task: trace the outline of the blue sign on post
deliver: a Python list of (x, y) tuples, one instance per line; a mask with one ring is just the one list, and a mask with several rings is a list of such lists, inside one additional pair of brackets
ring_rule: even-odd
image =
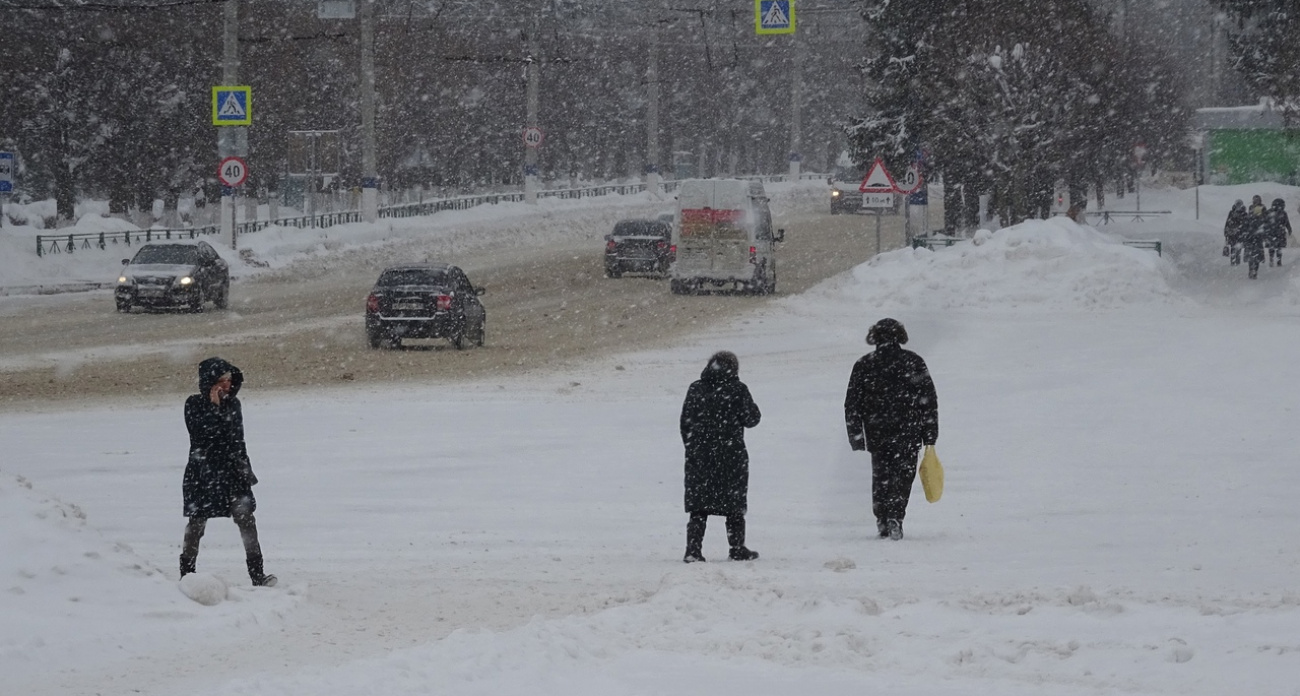
[(212, 124), (216, 126), (247, 126), (252, 124), (251, 107), (251, 86), (218, 86), (212, 88)]
[(0, 193), (11, 193), (13, 190), (13, 179), (15, 168), (15, 160), (13, 152), (0, 152)]
[(755, 0), (755, 20), (756, 34), (760, 35), (775, 34), (789, 34), (795, 32), (794, 0)]
[(911, 205), (928, 205), (928, 187), (923, 186), (920, 190), (908, 196), (908, 203)]

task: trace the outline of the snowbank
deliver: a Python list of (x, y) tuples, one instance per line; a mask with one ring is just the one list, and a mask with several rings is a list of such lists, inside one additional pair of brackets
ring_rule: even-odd
[(1090, 309), (1183, 302), (1168, 285), (1174, 266), (1153, 251), (1124, 246), (1122, 239), (1060, 217), (1044, 221), (1032, 220), (994, 232), (982, 229), (970, 240), (934, 250), (909, 248), (884, 253), (855, 268), (848, 277), (833, 279), (814, 292), (847, 295), (864, 305), (886, 309)]
[[(254, 606), (225, 610), (206, 610), (183, 595), (166, 573), (135, 553), (126, 543), (109, 541), (91, 524), (81, 508), (40, 492), (27, 478), (0, 471), (0, 610), (4, 627), (0, 634), (0, 672), (12, 675), (20, 664), (24, 671), (43, 665), (109, 661), (137, 653), (139, 644), (126, 651), (123, 643), (139, 641), (158, 646), (170, 645), (194, 631), (237, 623), (241, 617), (261, 614), (263, 622), (295, 603), (293, 594), (268, 595)], [(255, 591), (246, 587), (243, 592), (231, 590), (231, 598), (247, 597)]]

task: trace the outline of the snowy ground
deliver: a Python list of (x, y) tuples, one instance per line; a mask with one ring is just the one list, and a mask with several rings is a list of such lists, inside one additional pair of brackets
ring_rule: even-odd
[[(0, 669), (13, 693), (385, 695), (428, 694), (963, 694), (1296, 694), (1300, 662), (1300, 514), (1296, 507), (1300, 363), (1289, 356), (1300, 340), (1300, 289), (1294, 267), (1264, 268), (1256, 282), (1218, 256), (1227, 205), (1255, 193), (1300, 202), (1296, 188), (1202, 187), (1199, 222), (1189, 192), (1143, 191), (1143, 208), (1177, 211), (1167, 219), (1086, 229), (1064, 220), (1028, 223), (940, 251), (898, 250), (731, 325), (704, 328), (690, 345), (615, 358), (528, 379), (268, 393), (251, 374), (243, 396), (269, 570), (283, 579), (277, 589), (248, 588), (233, 524), (211, 524), (199, 570), (229, 582), (228, 599), (207, 607), (183, 596), (174, 578), (181, 528), (179, 483), (186, 445), (178, 404), (128, 401), (110, 407), (0, 415)], [(916, 490), (902, 543), (873, 539), (867, 460), (846, 446), (841, 409), (844, 385), (868, 325), (886, 314), (903, 320), (939, 387), (946, 495), (932, 506)], [(751, 434), (750, 546), (763, 554), (753, 563), (727, 563), (720, 519), (711, 524), (703, 564), (682, 565), (681, 448), (675, 425), (681, 398), (712, 350), (734, 349), (765, 419)], [(1104, 232), (1165, 241), (1165, 256), (1126, 247)]]

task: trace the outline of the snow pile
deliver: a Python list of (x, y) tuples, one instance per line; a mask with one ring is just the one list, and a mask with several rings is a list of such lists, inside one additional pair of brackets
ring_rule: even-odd
[(834, 594), (752, 569), (696, 566), (689, 571), (667, 574), (660, 589), (647, 599), (586, 616), (534, 621), (508, 632), (457, 631), (442, 641), (335, 668), (283, 677), (240, 679), (203, 693), (308, 694), (315, 696), (414, 696), (433, 693), (525, 693), (542, 695), (668, 693), (724, 693), (860, 693), (867, 678), (877, 691), (910, 695), (959, 694), (1190, 693), (1266, 689), (1283, 666), (1266, 650), (1238, 656), (1232, 646), (1249, 646), (1272, 639), (1256, 637), (1285, 627), (1289, 620), (1271, 621), (1261, 614), (1233, 622), (1191, 607), (1132, 604), (1119, 597), (1098, 596), (1088, 587), (1038, 594), (972, 595), (949, 604), (921, 598), (887, 599), (866, 588)]
[(855, 268), (849, 278), (832, 280), (828, 286), (856, 297), (860, 302), (883, 308), (928, 309), (976, 308), (987, 309), (1037, 307), (1048, 309), (1108, 309), (1127, 305), (1178, 302), (1168, 282), (1174, 267), (1153, 251), (1126, 246), (1121, 239), (1058, 217), (1045, 221), (1033, 220), (994, 232), (982, 229), (970, 240), (934, 250), (906, 248), (882, 254)]
[[(38, 492), (28, 479), (0, 471), (0, 612), (5, 630), (0, 631), (0, 673), (15, 674), (21, 664), (23, 672), (48, 664), (119, 659), (131, 653), (124, 646), (146, 636), (162, 647), (189, 635), (196, 625), (213, 630), (249, 615), (250, 606), (208, 618), (194, 612), (204, 610), (176, 589), (176, 583), (125, 544), (110, 542), (88, 523), (83, 509)], [(194, 585), (195, 601), (219, 597), (212, 586), (220, 584), (224, 598), (225, 583), (211, 575)], [(269, 601), (271, 611), (256, 614), (265, 620), (297, 601), (291, 594), (284, 593)]]
[(214, 606), (227, 599), (229, 591), (227, 584), (220, 578), (212, 574), (195, 572), (187, 575), (180, 580), (180, 588), (183, 594), (198, 603), (205, 606)]

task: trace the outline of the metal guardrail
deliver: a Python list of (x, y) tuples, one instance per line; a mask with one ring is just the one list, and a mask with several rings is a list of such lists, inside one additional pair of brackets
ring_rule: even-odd
[(935, 235), (915, 236), (911, 238), (911, 248), (926, 248), (933, 250), (937, 248), (948, 247), (966, 239), (963, 238), (939, 234)]
[(37, 256), (42, 257), (48, 254), (73, 253), (77, 250), (107, 249), (109, 245), (121, 244), (128, 246), (138, 243), (146, 243), (157, 240), (186, 239), (194, 239), (200, 236), (217, 234), (220, 229), (216, 226), (203, 226), (195, 228), (128, 230), (118, 232), (74, 233), (36, 236)]
[[(912, 248), (927, 248), (932, 250), (949, 247), (965, 239), (940, 234), (938, 235), (916, 236), (911, 238), (910, 244)], [(1158, 255), (1162, 255), (1162, 242), (1158, 240), (1123, 240), (1123, 244), (1130, 247), (1156, 251)]]
[[(219, 233), (219, 226), (210, 225), (192, 228), (132, 230), (117, 232), (79, 233), (36, 235), (38, 258), (49, 254), (72, 253), (78, 250), (107, 249), (109, 245), (145, 243), (157, 240), (190, 239)], [(379, 218), (401, 218), (427, 215), (446, 210), (465, 210), (482, 205), (525, 201), (524, 192), (504, 192), (432, 200), (384, 206), (379, 209)], [(341, 211), (309, 216), (299, 216), (243, 222), (235, 225), (236, 236), (248, 234), (273, 226), (301, 228), (315, 227), (322, 228), (362, 221), (361, 211)], [(643, 183), (631, 184), (612, 184), (580, 188), (538, 190), (538, 198), (577, 199), (615, 194), (626, 195), (644, 192), (649, 185)], [(787, 175), (738, 176), (742, 179), (770, 182), (787, 180)], [(680, 182), (675, 180), (661, 182), (665, 191), (674, 191)], [(825, 174), (808, 173), (800, 175), (800, 180), (822, 179)]]
[(1123, 240), (1123, 245), (1140, 249), (1155, 250), (1159, 256), (1162, 256), (1162, 242), (1158, 240)]

